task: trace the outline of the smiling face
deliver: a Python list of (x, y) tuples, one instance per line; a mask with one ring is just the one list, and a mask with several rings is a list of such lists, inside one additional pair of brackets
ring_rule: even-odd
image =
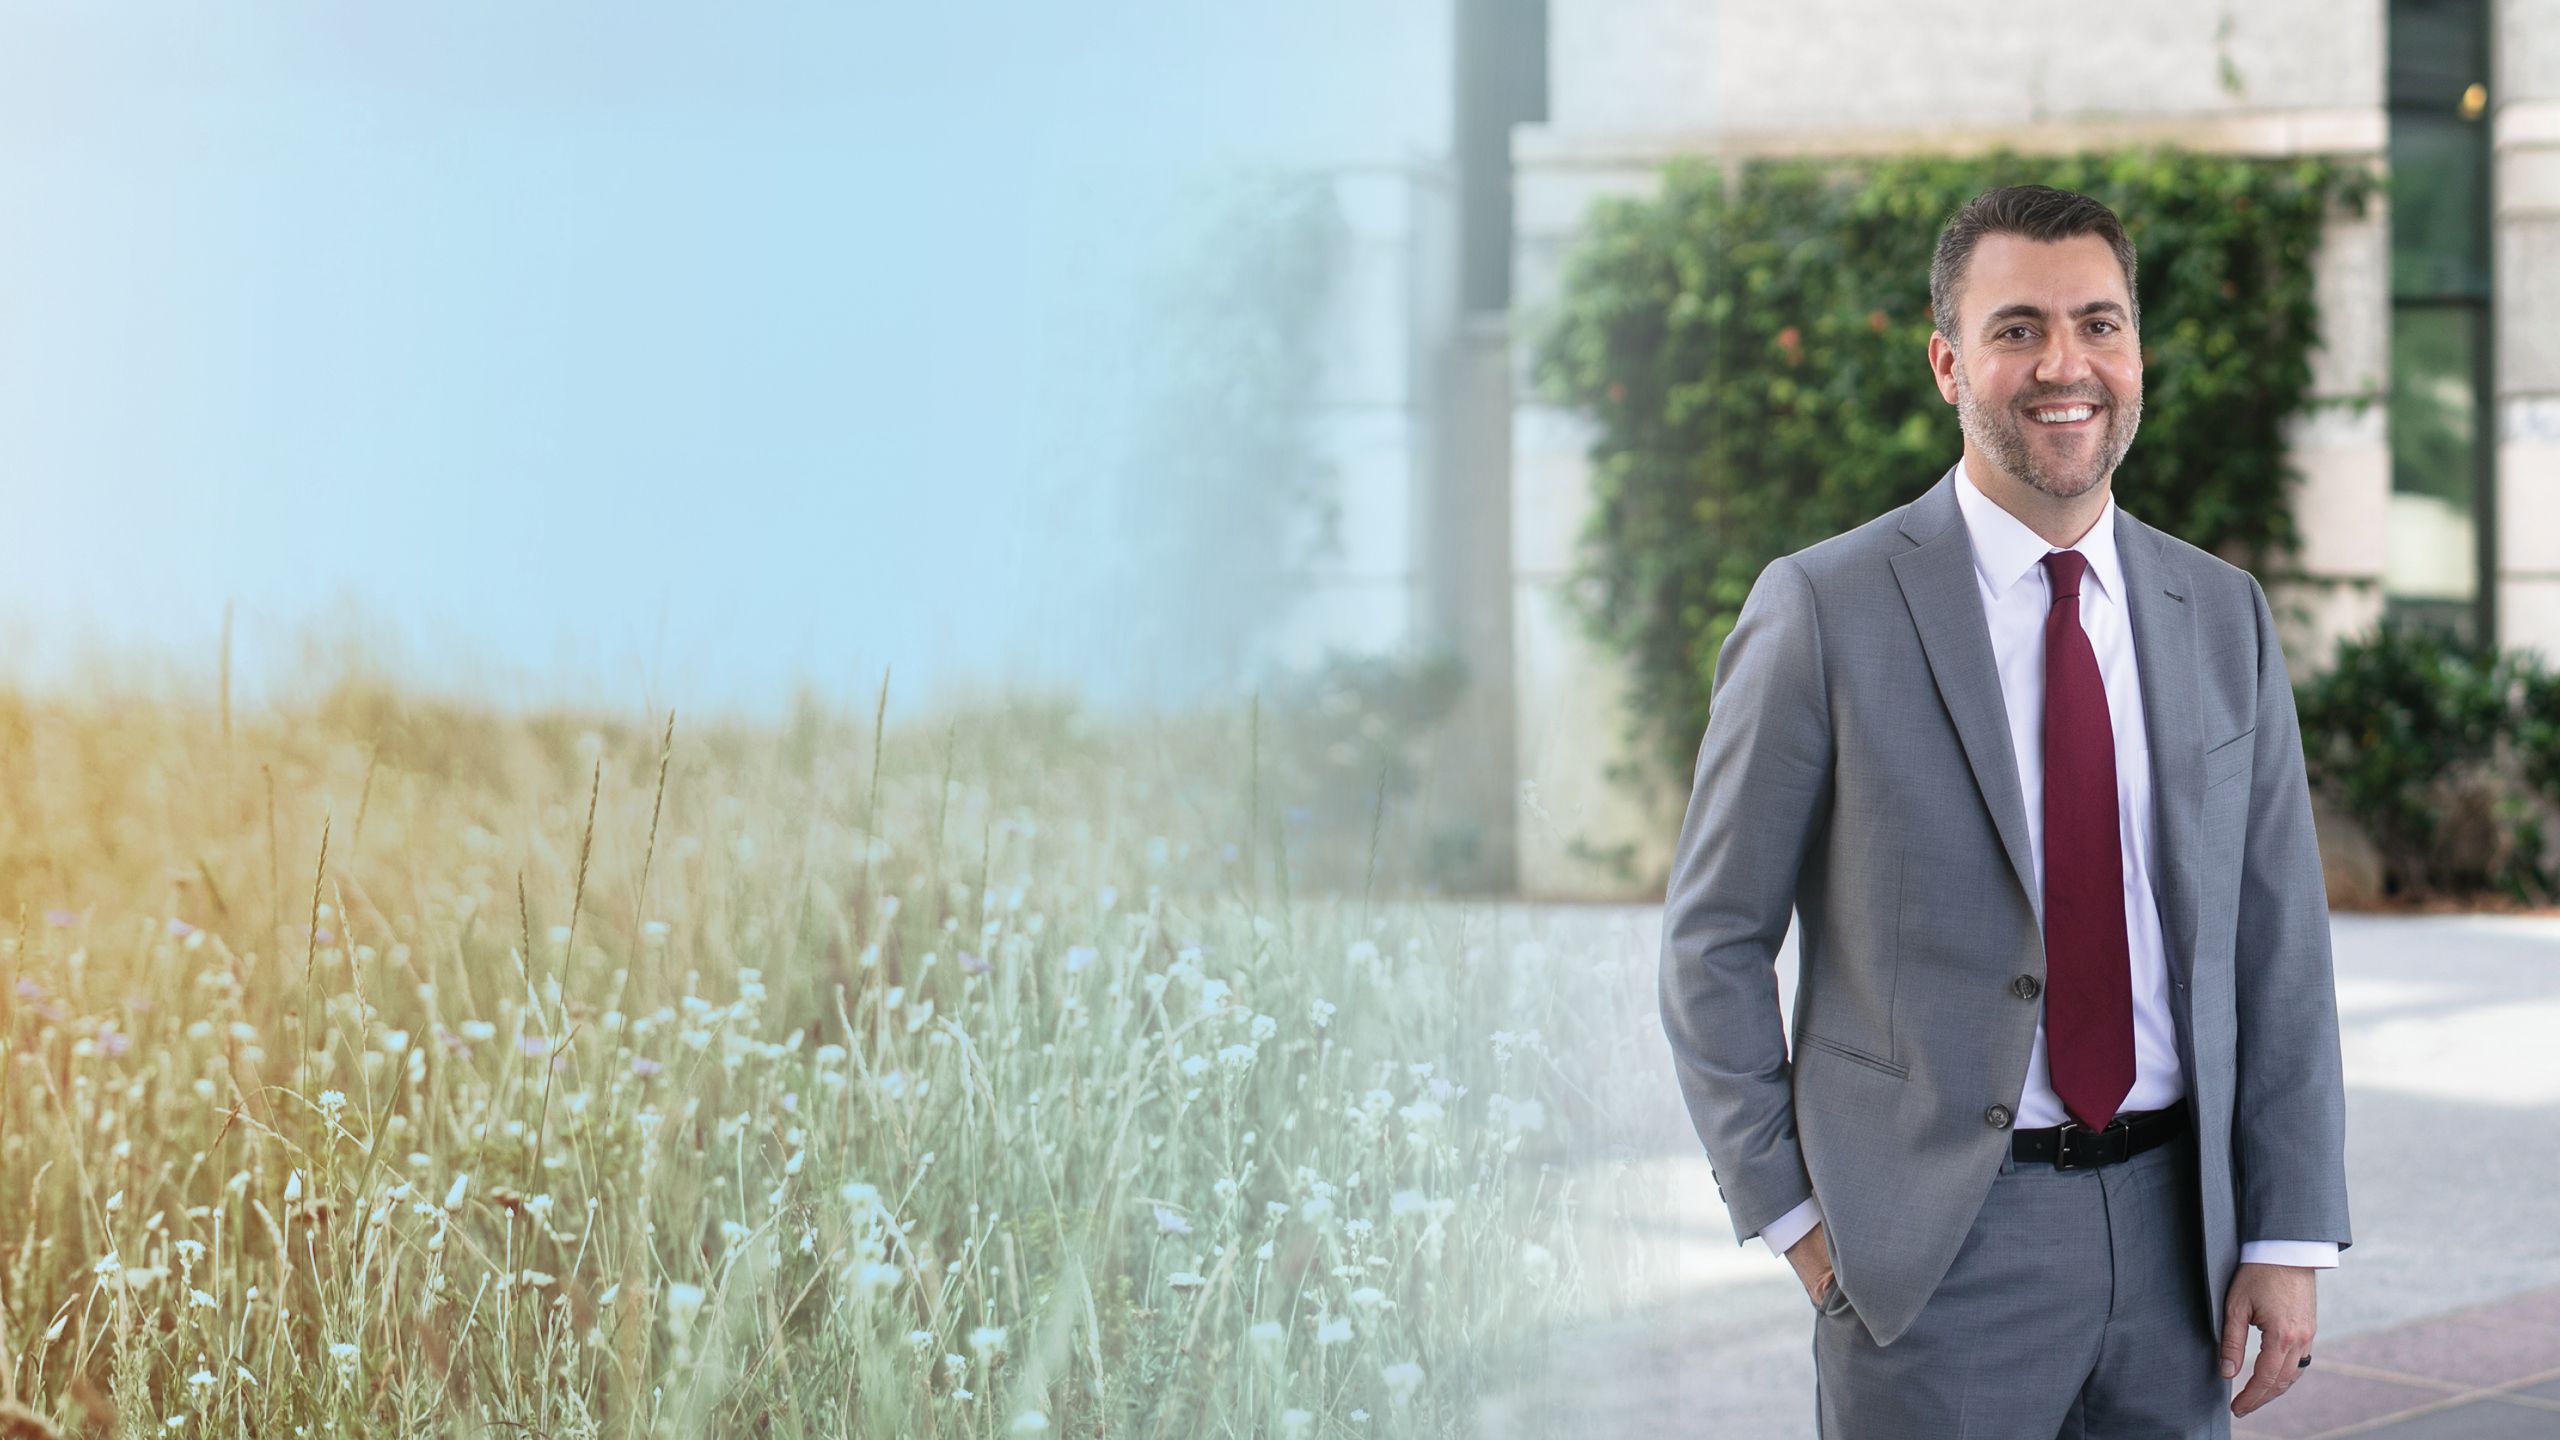
[(1929, 353), (1942, 396), (1957, 407), (1971, 473), (1988, 489), (2005, 479), (2063, 501), (2091, 495), (2107, 483), (2132, 443), (2141, 414), (2142, 363), (2123, 271), (2107, 241), (2092, 233), (2048, 242), (2005, 233), (1984, 234), (1973, 251), (1960, 294), (1961, 337), (1933, 334)]

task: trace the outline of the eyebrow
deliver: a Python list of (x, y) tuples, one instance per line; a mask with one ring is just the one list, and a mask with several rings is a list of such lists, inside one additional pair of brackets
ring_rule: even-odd
[[(2044, 320), (2047, 313), (2040, 307), (2025, 303), (2013, 303), (1994, 310), (1984, 323), (1985, 329), (1989, 330), (2015, 319)], [(2073, 319), (2086, 318), (2094, 315), (2107, 314), (2123, 322), (2126, 318), (2124, 307), (2109, 298), (2084, 303), (2072, 312)]]

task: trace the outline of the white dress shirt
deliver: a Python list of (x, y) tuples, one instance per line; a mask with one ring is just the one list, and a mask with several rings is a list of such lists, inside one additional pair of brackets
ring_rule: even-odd
[[(2072, 548), (2087, 559), (2078, 609), (2102, 677), (2115, 742), (2117, 797), (2133, 1010), (2135, 1065), (2133, 1084), (2120, 1109), (2151, 1111), (2174, 1104), (2185, 1092), (2172, 1019), (2169, 972), (2152, 878), (2155, 858), (2147, 735), (2125, 586), (2114, 535), (2115, 506), (2111, 493), (2098, 519)], [(1959, 460), (1954, 490), (1968, 534), (2021, 786), (2034, 882), (2042, 889), (2044, 629), (2051, 604), (2050, 581), (2041, 558), (2056, 548), (1981, 491)], [(2041, 1002), (2015, 1125), (2024, 1130), (2054, 1126), (2069, 1118), (2051, 1083)], [(2329, 1268), (2339, 1263), (2334, 1242), (2262, 1239), (2243, 1242), (2241, 1262)], [(1771, 1250), (1781, 1256), (1821, 1218), (1810, 1198), (1760, 1232)]]

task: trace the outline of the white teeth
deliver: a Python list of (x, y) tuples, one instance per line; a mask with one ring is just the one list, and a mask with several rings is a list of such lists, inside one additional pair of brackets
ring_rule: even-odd
[(2087, 418), (2094, 413), (2094, 406), (2083, 405), (2057, 410), (2031, 411), (2032, 418), (2044, 423), (2068, 423)]

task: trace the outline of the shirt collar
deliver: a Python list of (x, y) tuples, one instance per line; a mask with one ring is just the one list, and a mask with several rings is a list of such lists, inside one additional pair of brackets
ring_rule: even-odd
[(2038, 568), (2045, 553), (2067, 547), (2083, 555), (2106, 596), (2120, 604), (2124, 589), (2115, 536), (2116, 507), (2111, 491), (2099, 517), (2075, 545), (2056, 548), (1980, 490), (1959, 458), (1956, 467), (1955, 496), (1968, 531), (1976, 569), (1995, 595), (2003, 595), (2030, 571)]

